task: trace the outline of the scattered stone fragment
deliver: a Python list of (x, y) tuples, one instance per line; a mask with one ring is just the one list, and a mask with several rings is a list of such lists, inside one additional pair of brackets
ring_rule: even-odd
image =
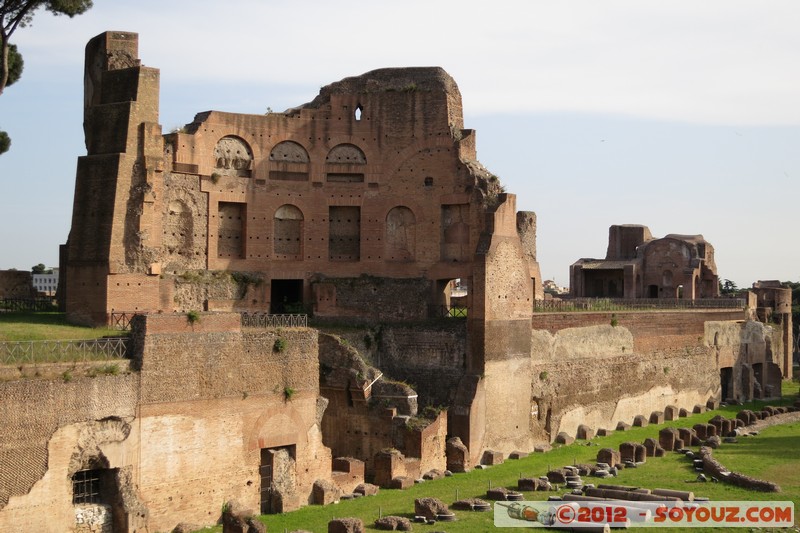
[(559, 432), (555, 440), (557, 443), (561, 444), (568, 445), (573, 443), (575, 439), (571, 436), (568, 434), (564, 432)]
[(337, 518), (328, 522), (328, 533), (364, 533), (365, 531), (364, 525), (362, 519), (349, 517), (347, 518)]
[(435, 520), (438, 514), (449, 514), (450, 512), (448, 506), (438, 499), (426, 497), (427, 498), (421, 498), (415, 499), (414, 507), (415, 509), (415, 515), (423, 516), (428, 520)]
[(375, 522), (376, 529), (383, 530), (411, 531), (412, 527), (411, 522), (408, 518), (396, 516), (387, 516), (377, 519)]

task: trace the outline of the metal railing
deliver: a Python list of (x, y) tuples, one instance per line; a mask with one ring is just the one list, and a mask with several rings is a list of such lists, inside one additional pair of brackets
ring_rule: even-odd
[(431, 305), (429, 308), (429, 316), (432, 318), (467, 318), (468, 314), (468, 310), (466, 306), (457, 306), (449, 307), (445, 305)]
[(9, 311), (56, 311), (57, 308), (53, 299), (44, 298), (32, 299), (0, 298), (0, 310)]
[(622, 311), (674, 310), (697, 309), (745, 309), (745, 299), (721, 298), (687, 300), (689, 299), (671, 299), (651, 298), (629, 299), (595, 298), (576, 298), (560, 300), (535, 300), (533, 312), (589, 312)]
[(127, 357), (127, 338), (105, 338), (81, 340), (10, 341), (0, 342), (0, 364), (13, 364), (67, 362), (77, 362), (121, 359)]
[(279, 314), (253, 313), (243, 312), (241, 315), (241, 327), (262, 328), (293, 327), (308, 327), (308, 315), (304, 314)]
[(135, 316), (143, 314), (136, 312), (116, 312), (112, 311), (108, 317), (108, 327), (112, 329), (123, 331), (129, 331), (131, 319)]

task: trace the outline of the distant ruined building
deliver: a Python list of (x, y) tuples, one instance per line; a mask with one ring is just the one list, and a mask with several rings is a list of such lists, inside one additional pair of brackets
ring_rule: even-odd
[(681, 235), (671, 234), (661, 238), (653, 238), (648, 227), (640, 225), (614, 225), (609, 228), (609, 243), (605, 259), (580, 259), (570, 267), (570, 295), (581, 297), (642, 298), (674, 298), (691, 300), (719, 297), (719, 283), (713, 248), (701, 235)]
[[(537, 260), (535, 213), (516, 211), (516, 200), (476, 158), (476, 132), (464, 127), (461, 96), (454, 80), (440, 68), (381, 69), (326, 85), (312, 102), (283, 112), (254, 115), (207, 111), (179, 131), (163, 135), (159, 121), (159, 70), (140, 65), (136, 33), (106, 32), (89, 41), (86, 50), (84, 130), (88, 155), (79, 157), (71, 231), (61, 251), (61, 299), (71, 322), (96, 325), (133, 315), (126, 353), (113, 372), (92, 362), (43, 366), (29, 376), (24, 365), (0, 367), (0, 391), (6, 424), (0, 426), (0, 530), (66, 531), (87, 523), (125, 532), (166, 531), (180, 523), (215, 524), (222, 503), (234, 499), (258, 513), (284, 512), (313, 503), (330, 503), (355, 490), (407, 486), (425, 474), (445, 470), (463, 471), (516, 450), (526, 452), (578, 433), (580, 426), (611, 429), (640, 415), (717, 405), (721, 399), (768, 397), (792, 369), (784, 357), (792, 335), (785, 333), (785, 294), (773, 286), (719, 308), (631, 311), (533, 312), (544, 296)], [(712, 247), (700, 237), (651, 238), (645, 227), (613, 227), (608, 258), (573, 269), (587, 296), (716, 297), (717, 276)], [(452, 286), (466, 287), (466, 295), (452, 301)], [(772, 326), (752, 319), (773, 316)], [(307, 313), (318, 330), (305, 325)]]

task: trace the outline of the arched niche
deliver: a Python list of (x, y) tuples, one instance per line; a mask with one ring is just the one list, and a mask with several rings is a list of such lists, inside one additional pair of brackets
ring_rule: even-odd
[(385, 256), (386, 260), (403, 261), (413, 260), (415, 258), (416, 236), (416, 219), (414, 214), (408, 207), (402, 206), (398, 206), (391, 209), (386, 216), (385, 227)]
[(307, 150), (299, 143), (292, 141), (282, 141), (274, 146), (269, 155), (269, 176), (270, 180), (288, 181), (308, 181), (309, 178), (308, 169), (310, 159)]
[(303, 231), (304, 219), (302, 211), (296, 206), (289, 204), (284, 204), (276, 210), (273, 221), (273, 244), (274, 252), (277, 258), (297, 258), (302, 256)]
[(231, 136), (222, 137), (217, 143), (214, 152), (215, 168), (214, 173), (225, 176), (246, 177), (250, 177), (251, 173), (253, 158), (252, 151), (247, 143), (239, 137)]

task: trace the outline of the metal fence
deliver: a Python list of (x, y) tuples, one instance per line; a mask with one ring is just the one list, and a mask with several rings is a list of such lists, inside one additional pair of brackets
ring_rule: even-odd
[(699, 309), (745, 309), (745, 299), (722, 298), (689, 300), (685, 299), (669, 299), (651, 298), (629, 299), (591, 298), (577, 298), (561, 300), (535, 300), (533, 312), (577, 312), (630, 311)]
[(429, 307), (429, 316), (432, 318), (466, 318), (468, 315), (468, 310), (466, 306), (457, 306), (449, 307), (445, 305), (433, 305)]
[(57, 308), (53, 299), (26, 299), (0, 298), (0, 310), (7, 311), (56, 311)]
[(245, 312), (241, 314), (241, 327), (264, 328), (291, 327), (308, 327), (308, 315), (304, 314), (278, 314), (256, 313), (249, 313)]
[(108, 328), (124, 331), (129, 331), (131, 319), (135, 316), (142, 314), (143, 313), (131, 312), (116, 312), (112, 311), (109, 315), (108, 320)]
[(14, 364), (93, 361), (121, 359), (127, 357), (127, 339), (115, 337), (84, 340), (8, 341), (0, 343), (0, 364)]

